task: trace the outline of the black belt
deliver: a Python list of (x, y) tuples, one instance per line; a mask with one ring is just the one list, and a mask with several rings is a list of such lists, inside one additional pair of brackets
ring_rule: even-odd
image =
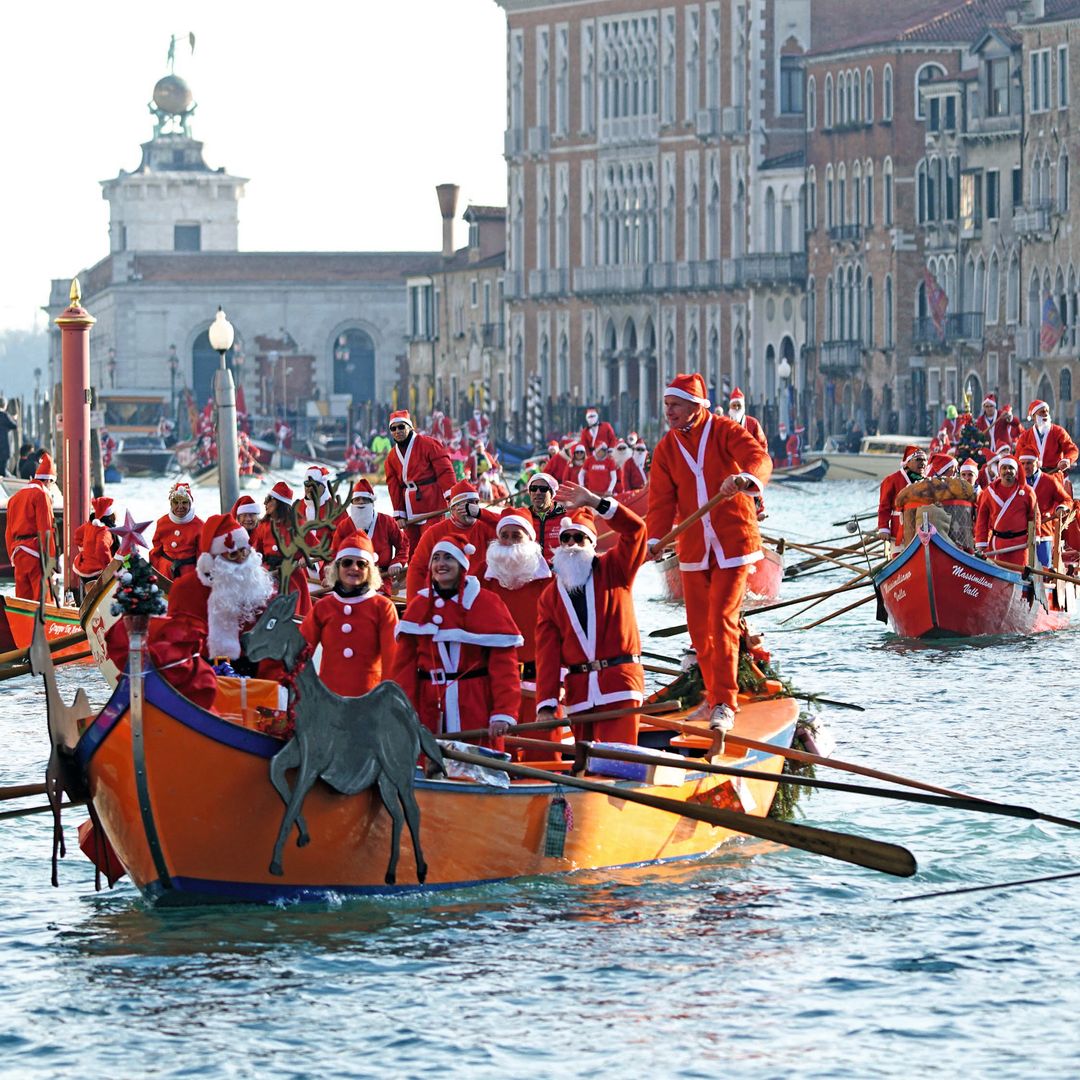
[(419, 487), (432, 484), (437, 481), (437, 477), (431, 477), (426, 479), (418, 481), (409, 481), (405, 483), (405, 487), (409, 490), (415, 490)]
[(171, 560), (171, 572), (174, 578), (183, 567), (197, 564), (197, 556), (193, 556), (187, 558)]
[(525, 679), (535, 681), (536, 677), (536, 665), (534, 661), (524, 662), (519, 664), (519, 675), (521, 679)]
[(270, 569), (279, 569), (284, 560), (284, 557), (280, 555), (268, 555), (263, 557), (263, 565)]
[(991, 530), (993, 536), (1006, 539), (1014, 539), (1028, 536), (1027, 530), (1026, 530), (1012, 531), (1005, 531)]
[(447, 672), (443, 669), (436, 669), (432, 671), (427, 671), (423, 669), (417, 669), (418, 678), (425, 681), (430, 681), (436, 685), (443, 685), (449, 682), (481, 677), (488, 675), (488, 668), (479, 668), (460, 673), (456, 672)]
[(34, 534), (28, 534), (18, 535), (13, 538), (17, 541), (32, 540), (38, 540), (38, 534)]
[(585, 674), (615, 666), (640, 663), (642, 656), (634, 654), (625, 654), (607, 659), (590, 661), (585, 663), (568, 665), (567, 671), (572, 674)]

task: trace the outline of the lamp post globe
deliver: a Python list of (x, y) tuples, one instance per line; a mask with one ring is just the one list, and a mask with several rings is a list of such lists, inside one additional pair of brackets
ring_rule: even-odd
[(220, 365), (215, 375), (214, 394), (216, 404), (219, 489), (222, 513), (228, 513), (239, 496), (238, 442), (237, 435), (236, 389), (231, 372), (226, 363), (226, 354), (233, 344), (235, 336), (235, 330), (220, 306), (208, 332), (209, 342), (212, 348), (219, 353)]

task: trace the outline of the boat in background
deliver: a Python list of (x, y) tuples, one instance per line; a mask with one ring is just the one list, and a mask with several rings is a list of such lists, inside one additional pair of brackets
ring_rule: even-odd
[(819, 457), (805, 462), (799, 465), (774, 468), (770, 480), (780, 482), (790, 483), (819, 482), (825, 479), (829, 469), (829, 462), (823, 458)]
[[(779, 598), (781, 585), (784, 577), (784, 557), (771, 548), (763, 547), (763, 559), (751, 565), (744, 607), (750, 609), (758, 605), (774, 601)], [(675, 552), (670, 550), (657, 564), (660, 574), (663, 598), (677, 602), (683, 602), (685, 598), (682, 577)]]
[[(25, 649), (30, 646), (39, 606), (38, 602), (9, 595), (0, 595), (0, 653), (18, 649)], [(94, 663), (92, 652), (81, 638), (82, 629), (80, 621), (79, 609), (46, 603), (44, 612), (46, 637), (50, 645), (73, 635), (80, 635), (80, 640), (69, 646), (58, 648), (53, 654), (54, 662), (79, 660)]]
[(1078, 585), (1061, 582), (1044, 585), (1044, 579), (1027, 577), (1023, 573), (966, 552), (932, 526), (918, 530), (902, 551), (873, 578), (880, 601), (878, 618), (888, 622), (898, 635), (908, 638), (974, 637), (1004, 634), (1029, 634), (1065, 628), (1080, 604)]
[[(648, 509), (648, 485), (646, 487), (618, 494), (614, 498), (623, 506), (633, 511), (641, 517), (645, 519)], [(603, 553), (613, 548), (617, 540), (617, 536), (607, 520), (599, 516), (596, 518), (597, 536), (596, 553)]]
[(828, 466), (827, 478), (831, 480), (872, 480), (879, 483), (889, 474), (898, 470), (906, 447), (912, 445), (928, 450), (931, 441), (930, 437), (893, 434), (862, 437), (858, 453), (843, 452), (840, 448), (845, 440), (844, 436), (832, 435), (827, 438), (819, 456)]
[(180, 471), (175, 452), (167, 447), (163, 438), (156, 435), (132, 434), (120, 436), (113, 458), (115, 464), (126, 477), (162, 477), (172, 472)]

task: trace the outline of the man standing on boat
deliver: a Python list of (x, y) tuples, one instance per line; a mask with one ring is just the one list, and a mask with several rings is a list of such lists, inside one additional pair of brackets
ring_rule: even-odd
[(637, 440), (630, 451), (630, 457), (622, 467), (619, 490), (625, 492), (635, 491), (645, 487), (647, 483), (646, 460), (648, 450), (644, 442)]
[(1020, 434), (1016, 444), (1016, 453), (1035, 457), (1041, 470), (1048, 473), (1066, 473), (1077, 461), (1080, 451), (1062, 426), (1052, 423), (1049, 407), (1045, 401), (1035, 400), (1030, 403), (1027, 414), (1032, 426)]
[(994, 557), (999, 561), (1022, 567), (1027, 564), (1027, 552), (1029, 527), (1033, 522), (1036, 536), (1040, 531), (1040, 515), (1035, 493), (1020, 477), (1017, 459), (1010, 454), (999, 459), (999, 477), (984, 488), (979, 497), (976, 515), (975, 533), (976, 551)]
[(744, 427), (763, 447), (768, 448), (768, 439), (762, 426), (757, 419), (745, 413), (745, 398), (741, 390), (737, 387), (732, 390), (729, 400), (728, 413), (729, 418)]
[[(555, 579), (540, 596), (536, 637), (537, 691), (537, 721), (551, 721), (561, 700), (568, 718), (586, 710), (622, 708), (630, 715), (594, 723), (590, 731), (581, 727), (576, 733), (579, 737), (636, 744), (639, 718), (635, 710), (644, 700), (644, 683), (639, 632), (632, 596), (633, 581), (646, 556), (646, 523), (630, 509), (569, 482), (560, 489), (561, 500), (572, 513), (561, 520), (560, 545), (552, 560)], [(597, 556), (595, 513), (607, 519), (619, 539), (614, 548)]]
[(409, 561), (410, 548), (408, 536), (390, 515), (376, 511), (374, 491), (369, 481), (362, 477), (354, 484), (351, 503), (338, 522), (334, 543), (335, 547), (359, 531), (370, 539), (376, 555), (376, 564), (381, 580), (380, 589), (387, 596), (391, 595), (393, 584), (404, 573)]
[(760, 494), (772, 473), (772, 462), (765, 447), (738, 421), (711, 413), (702, 375), (677, 374), (664, 393), (664, 410), (669, 429), (653, 451), (649, 496), (648, 525), (650, 552), (660, 557), (659, 540), (669, 532), (676, 520), (684, 520), (716, 495), (721, 497), (710, 513), (686, 529), (678, 538), (676, 549), (683, 578), (688, 628), (704, 680), (706, 697), (700, 711), (714, 729), (725, 731), (733, 727), (738, 690), (739, 615), (751, 566), (763, 558), (753, 495)]
[(149, 555), (149, 561), (162, 576), (171, 581), (194, 571), (199, 551), (199, 541), (204, 522), (195, 515), (190, 484), (179, 480), (171, 488), (169, 494), (170, 511), (158, 519)]
[(488, 545), (495, 537), (498, 514), (494, 511), (481, 507), (479, 494), (475, 486), (466, 479), (455, 483), (449, 491), (449, 515), (425, 528), (412, 554), (406, 580), (406, 595), (409, 600), (427, 584), (431, 554), (439, 540), (452, 533), (467, 536), (471, 549), (468, 573), (482, 580), (485, 555)]
[(552, 474), (542, 472), (534, 474), (530, 479), (527, 490), (529, 501), (528, 511), (536, 537), (541, 544), (545, 559), (550, 563), (559, 546), (560, 522), (565, 513), (564, 507), (556, 501), (556, 497), (560, 487), (560, 480)]
[(5, 540), (14, 571), (16, 597), (36, 601), (42, 600), (41, 590), (42, 572), (40, 558), (40, 537), (44, 536), (48, 555), (54, 557), (57, 551), (52, 500), (48, 485), (57, 478), (51, 456), (47, 453), (41, 453), (31, 482), (10, 497), (7, 506)]
[(549, 457), (542, 470), (545, 473), (555, 478), (558, 483), (562, 483), (567, 477), (570, 464), (568, 454), (560, 446), (558, 442), (553, 440), (547, 447)]
[(922, 479), (925, 473), (928, 460), (926, 452), (917, 446), (909, 445), (905, 449), (900, 469), (886, 476), (879, 487), (879, 502), (877, 524), (877, 535), (884, 539), (891, 538), (897, 545), (903, 540), (903, 520), (901, 511), (896, 508), (896, 498), (905, 487)]
[(982, 404), (983, 412), (977, 419), (975, 425), (978, 431), (989, 436), (991, 454), (996, 454), (1004, 448), (1008, 450), (1015, 444), (1021, 432), (1021, 426), (1012, 414), (1011, 405), (1007, 405), (999, 412), (996, 394), (991, 392), (987, 394)]
[(408, 410), (397, 410), (390, 414), (389, 432), (395, 444), (385, 458), (385, 477), (395, 517), (408, 534), (411, 547), (415, 550), (420, 538), (421, 524), (405, 525), (407, 521), (425, 513), (445, 508), (455, 479), (454, 469), (447, 449), (431, 436), (416, 433)]
[(609, 422), (600, 420), (598, 412), (594, 407), (589, 407), (585, 414), (585, 426), (581, 429), (579, 441), (589, 453), (594, 452), (597, 445), (603, 443), (609, 447), (615, 446), (616, 438), (614, 429)]
[(1036, 553), (1041, 565), (1051, 569), (1055, 524), (1055, 518), (1059, 521), (1064, 519), (1072, 505), (1072, 499), (1066, 487), (1063, 474), (1041, 471), (1036, 455), (1032, 453), (1018, 454), (1019, 463), (1024, 471), (1027, 484), (1035, 494), (1040, 516), (1040, 525), (1036, 540)]
[(520, 677), (516, 650), (523, 640), (505, 604), (490, 590), (482, 589), (476, 577), (468, 573), (473, 546), (471, 539), (452, 532), (442, 537), (431, 551), (428, 583), (409, 600), (397, 629), (397, 651), (393, 679), (404, 689), (424, 725), (437, 736), (486, 725), (491, 739), (498, 741), (517, 720), (520, 697)]

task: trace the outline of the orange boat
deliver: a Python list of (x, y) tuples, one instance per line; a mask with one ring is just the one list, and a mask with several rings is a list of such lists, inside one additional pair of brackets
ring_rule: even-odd
[[(30, 646), (39, 603), (9, 595), (2, 595), (0, 602), (0, 652), (26, 648)], [(78, 609), (46, 604), (44, 609), (46, 637), (50, 643), (62, 641), (66, 637), (82, 634)], [(92, 657), (86, 655), (87, 645), (81, 639), (69, 646), (60, 648), (53, 653), (55, 662), (70, 661), (76, 657), (86, 662), (92, 662)]]
[[(125, 674), (102, 712), (87, 725), (74, 749), (99, 820), (122, 865), (148, 901), (160, 904), (323, 900), (332, 896), (455, 888), (521, 877), (691, 859), (706, 855), (734, 835), (730, 831), (594, 792), (573, 790), (554, 782), (525, 780), (498, 788), (469, 780), (416, 778), (415, 792), (421, 813), (421, 838), (428, 865), (426, 884), (418, 885), (412, 848), (403, 843), (396, 885), (385, 884), (384, 873), (391, 840), (391, 821), (373, 789), (346, 798), (317, 783), (302, 807), (312, 841), (304, 848), (287, 844), (282, 877), (268, 869), (284, 807), (269, 779), (269, 762), (284, 741), (245, 726), (246, 716), (227, 719), (193, 705), (149, 667), (134, 684)], [(683, 801), (738, 808), (757, 818), (769, 813), (776, 782), (678, 771), (674, 777), (654, 775), (651, 783), (600, 777), (614, 791), (629, 789)], [(738, 733), (785, 748), (791, 745), (798, 713), (797, 703), (786, 698), (746, 702), (739, 716)], [(549, 811), (554, 800), (569, 803), (571, 825), (557, 855), (546, 854)], [(779, 775), (784, 759), (763, 751), (737, 752), (714, 760)]]

